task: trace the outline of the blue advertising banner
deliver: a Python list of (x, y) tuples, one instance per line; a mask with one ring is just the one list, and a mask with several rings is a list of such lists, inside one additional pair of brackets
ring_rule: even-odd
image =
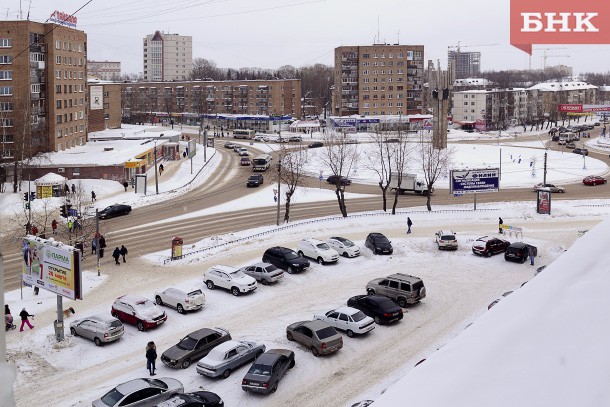
[(454, 170), (450, 170), (450, 193), (457, 195), (470, 193), (497, 192), (499, 189), (499, 180), (500, 172), (498, 168), (492, 168), (490, 169)]

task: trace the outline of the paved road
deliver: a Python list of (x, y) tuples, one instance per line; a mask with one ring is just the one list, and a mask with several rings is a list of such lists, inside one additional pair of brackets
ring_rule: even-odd
[[(102, 270), (113, 263), (110, 253), (111, 248), (123, 244), (129, 249), (129, 256), (137, 256), (165, 249), (169, 251), (172, 236), (181, 236), (185, 242), (194, 242), (208, 237), (276, 223), (276, 207), (255, 208), (196, 217), (152, 226), (147, 224), (223, 204), (255, 192), (245, 187), (245, 180), (251, 172), (250, 167), (239, 167), (239, 156), (232, 151), (222, 147), (226, 139), (218, 139), (215, 145), (223, 156), (222, 163), (204, 186), (169, 201), (134, 209), (130, 215), (103, 221), (108, 249), (102, 262)], [(383, 209), (379, 187), (371, 185), (352, 185), (347, 188), (348, 192), (377, 195), (373, 197), (347, 199), (348, 213)], [(7, 291), (18, 288), (21, 268), (21, 258), (18, 244), (4, 242), (4, 286)], [(330, 202), (312, 202), (292, 205), (290, 220), (300, 220), (314, 217), (340, 215), (338, 204)], [(610, 197), (610, 185), (587, 187), (581, 184), (569, 185), (568, 194), (554, 194), (553, 199), (589, 199)], [(497, 193), (477, 195), (477, 203), (491, 202), (535, 200), (535, 193), (529, 188), (503, 190)], [(437, 191), (432, 200), (432, 205), (473, 203), (474, 196), (454, 197), (443, 191)], [(399, 196), (398, 209), (425, 205), (426, 197), (414, 195)], [(95, 269), (93, 256), (87, 255), (84, 262), (84, 268)], [(320, 185), (318, 178), (311, 178), (306, 181), (305, 185), (317, 189)], [(593, 157), (609, 162), (608, 156), (591, 153)], [(272, 182), (273, 176), (268, 171), (265, 175), (265, 183)], [(322, 188), (332, 189), (331, 185), (323, 183)], [(250, 146), (251, 151), (256, 154), (261, 152)], [(388, 200), (388, 208), (392, 206), (392, 199)]]

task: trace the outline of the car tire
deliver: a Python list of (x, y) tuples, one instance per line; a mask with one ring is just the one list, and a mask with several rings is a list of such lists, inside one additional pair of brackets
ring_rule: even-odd
[(78, 336), (76, 332), (75, 328), (70, 328), (70, 331), (71, 335), (75, 337)]
[(208, 280), (206, 283), (207, 288), (211, 290), (214, 290), (215, 286), (213, 282), (214, 281)]
[(324, 263), (322, 257), (319, 257), (317, 258), (318, 264), (322, 265)]
[(116, 313), (112, 312), (111, 311), (111, 316), (120, 320), (120, 319)]
[(370, 295), (375, 295), (375, 291), (373, 289), (369, 289), (368, 291), (367, 289), (367, 295), (372, 296)]
[(178, 304), (177, 307), (177, 312), (180, 314), (184, 314), (185, 312), (184, 308), (183, 308), (182, 304)]
[(343, 252), (342, 256), (348, 258), (349, 256), (347, 252)]
[(398, 298), (397, 300), (397, 304), (402, 308), (406, 308), (407, 307), (407, 303), (406, 299), (402, 298)]
[(379, 325), (381, 325), (381, 321), (380, 317), (376, 316), (374, 318), (374, 322)]
[(98, 347), (103, 345), (102, 341), (97, 337), (95, 337), (94, 340), (95, 345), (98, 346)]
[(559, 190), (558, 192), (560, 193), (564, 193), (566, 191), (564, 190)]
[(232, 287), (231, 290), (232, 295), (236, 296), (236, 297), (240, 295), (240, 290), (236, 287)]
[(347, 336), (350, 338), (354, 337), (354, 333), (353, 331), (348, 329), (346, 332)]
[(138, 330), (142, 332), (145, 331), (145, 327), (142, 321), (138, 321), (136, 325)]
[(182, 369), (187, 369), (191, 364), (191, 363), (190, 359), (186, 359), (180, 364), (182, 365), (180, 365)]
[(275, 393), (276, 392), (278, 387), (278, 383), (276, 383), (273, 387), (271, 391), (273, 393)]
[(490, 249), (486, 254), (487, 257), (491, 257), (492, 256), (492, 252)]
[(268, 281), (267, 280), (263, 278), (261, 281), (261, 284), (264, 285), (268, 285)]
[(289, 369), (292, 369), (295, 365), (295, 360), (293, 360), (295, 359), (291, 360), (289, 367)]
[(231, 369), (229, 369), (225, 370), (222, 374), (222, 378), (224, 379), (226, 379), (230, 376), (231, 372)]
[(163, 302), (160, 296), (156, 296), (155, 299), (156, 304), (160, 306), (164, 305), (163, 304)]
[(318, 357), (319, 357), (320, 354), (317, 348), (315, 347), (311, 347), (311, 351), (313, 355), (313, 356)]
[(286, 337), (287, 335), (287, 338), (289, 341), (293, 341), (294, 340), (293, 336), (291, 332), (287, 332)]
[(287, 271), (288, 274), (293, 274), (294, 272), (294, 270), (292, 266), (289, 266), (286, 271)]

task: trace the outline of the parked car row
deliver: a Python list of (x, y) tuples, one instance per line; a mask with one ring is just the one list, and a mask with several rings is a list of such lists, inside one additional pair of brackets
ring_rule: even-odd
[(535, 254), (533, 255), (537, 256), (537, 249), (535, 246), (521, 242), (510, 243), (509, 241), (493, 237), (485, 236), (478, 239), (473, 243), (472, 248), (473, 253), (479, 255), (490, 257), (495, 254), (504, 253), (504, 257), (506, 261), (514, 261), (523, 263), (528, 259), (530, 248), (532, 248)]

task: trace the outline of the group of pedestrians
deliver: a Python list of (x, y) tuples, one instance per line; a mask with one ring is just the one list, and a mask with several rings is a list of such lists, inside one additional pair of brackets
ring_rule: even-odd
[(127, 248), (123, 245), (122, 244), (120, 248), (117, 246), (114, 250), (112, 256), (114, 258), (116, 266), (121, 264), (119, 260), (122, 256), (122, 259), (123, 263), (126, 263), (126, 256), (128, 252)]
[[(26, 310), (24, 306), (19, 314), (22, 322), (21, 323), (20, 332), (23, 332), (25, 324), (31, 329), (35, 327), (29, 322), (29, 317), (34, 317), (34, 314), (29, 314)], [(5, 304), (5, 324), (7, 329), (13, 325), (13, 318), (8, 304)]]

